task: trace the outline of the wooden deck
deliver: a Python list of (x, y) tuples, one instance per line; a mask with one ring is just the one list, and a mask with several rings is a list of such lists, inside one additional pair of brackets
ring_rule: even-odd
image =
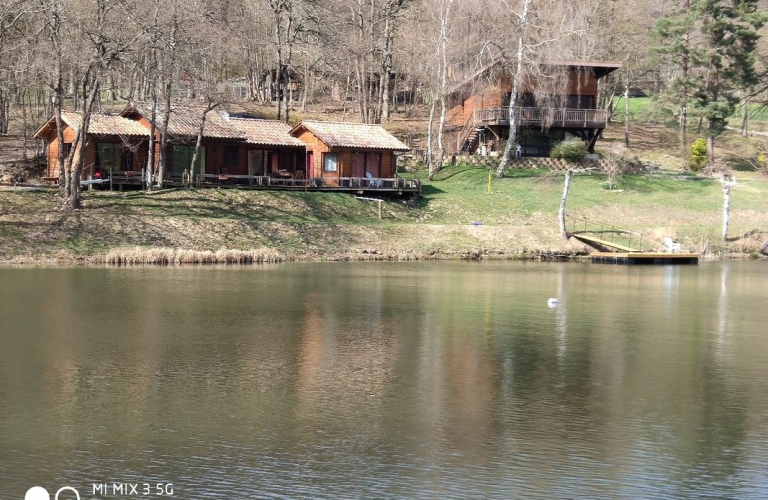
[(675, 265), (698, 264), (699, 254), (691, 253), (633, 252), (594, 252), (590, 254), (590, 258), (593, 263), (612, 264), (641, 265)]
[[(596, 109), (554, 109), (530, 107), (516, 107), (516, 120), (520, 126), (542, 126), (572, 128), (603, 128), (607, 127), (608, 114), (606, 110)], [(497, 107), (488, 109), (478, 110), (473, 111), (473, 121), (475, 125), (510, 125), (510, 107)]]
[[(206, 174), (197, 176), (194, 186), (202, 188), (220, 188), (270, 190), (305, 191), (329, 191), (359, 193), (383, 193), (399, 195), (418, 195), (421, 191), (421, 182), (417, 179), (391, 178), (369, 178), (349, 177), (298, 179), (266, 176), (232, 175), (220, 175)], [(105, 188), (122, 189), (127, 186), (140, 186), (144, 185), (144, 179), (140, 172), (126, 174), (122, 173), (113, 175), (111, 181), (103, 180), (101, 186)], [(166, 179), (165, 184), (169, 187), (183, 187), (187, 186), (181, 175), (171, 174)]]

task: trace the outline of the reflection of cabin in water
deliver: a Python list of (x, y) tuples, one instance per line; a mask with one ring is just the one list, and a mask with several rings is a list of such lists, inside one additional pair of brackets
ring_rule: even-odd
[[(589, 151), (593, 152), (596, 141), (607, 124), (608, 114), (606, 110), (596, 109), (599, 79), (621, 67), (621, 62), (599, 61), (561, 61), (548, 65), (567, 68), (567, 85), (559, 106), (537, 104), (533, 88), (523, 88), (515, 106), (519, 142), (524, 156), (548, 156), (553, 145), (563, 140), (578, 139), (585, 141)], [(445, 142), (448, 153), (479, 153), (484, 154), (500, 151), (503, 143), (509, 136), (512, 83), (512, 75), (502, 71), (497, 64), (492, 64), (450, 90)], [(478, 82), (484, 79), (488, 84), (479, 86)]]

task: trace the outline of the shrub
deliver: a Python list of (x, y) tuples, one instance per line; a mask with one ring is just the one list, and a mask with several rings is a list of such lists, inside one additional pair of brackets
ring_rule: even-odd
[(757, 157), (758, 167), (760, 170), (764, 171), (768, 170), (768, 155), (766, 155), (766, 152), (760, 152)]
[(580, 161), (587, 153), (586, 143), (578, 139), (571, 140), (560, 142), (554, 145), (551, 152), (551, 157), (553, 158), (564, 159), (568, 161)]
[(693, 171), (697, 171), (706, 164), (708, 160), (707, 145), (706, 140), (702, 138), (698, 138), (692, 143), (690, 148), (691, 152), (690, 157), (690, 166)]

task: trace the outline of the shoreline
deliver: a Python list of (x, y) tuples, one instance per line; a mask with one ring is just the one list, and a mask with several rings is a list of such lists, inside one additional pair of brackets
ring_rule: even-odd
[[(130, 257), (118, 258), (108, 252), (86, 257), (80, 256), (49, 258), (36, 258), (29, 256), (19, 256), (8, 259), (0, 259), (0, 267), (132, 267), (243, 266), (296, 263), (350, 262), (414, 262), (418, 261), (443, 262), (523, 261), (534, 262), (589, 262), (589, 252), (578, 250), (571, 250), (553, 253), (536, 251), (524, 252), (505, 251), (494, 249), (462, 249), (448, 250), (388, 252), (384, 251), (360, 251), (349, 253), (304, 253), (282, 254), (275, 250), (267, 249), (272, 252), (272, 258), (235, 258), (215, 257), (218, 252), (234, 252), (246, 254), (253, 252), (264, 252), (265, 249), (249, 250), (220, 249), (216, 252), (205, 250), (178, 250), (167, 248), (153, 248), (141, 249), (131, 248), (126, 250), (134, 254)], [(715, 252), (700, 255), (700, 262), (713, 262), (755, 260), (768, 260), (768, 255), (738, 252)], [(169, 255), (183, 253), (182, 258), (169, 258)]]

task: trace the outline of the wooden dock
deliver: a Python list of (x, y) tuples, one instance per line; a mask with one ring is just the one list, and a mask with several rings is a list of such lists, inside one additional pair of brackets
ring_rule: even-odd
[(699, 254), (691, 253), (675, 253), (653, 252), (594, 252), (590, 254), (590, 258), (593, 263), (612, 264), (639, 265), (675, 265), (698, 264)]

